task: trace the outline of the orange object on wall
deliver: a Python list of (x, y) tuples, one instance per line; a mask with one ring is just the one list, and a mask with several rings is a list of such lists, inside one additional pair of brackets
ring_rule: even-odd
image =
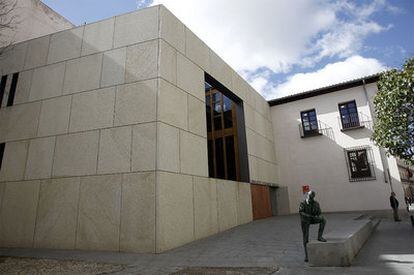
[(258, 219), (267, 218), (272, 216), (272, 211), (271, 207), (270, 198), (269, 187), (263, 185), (251, 184), (252, 205), (253, 211), (253, 218), (254, 220)]

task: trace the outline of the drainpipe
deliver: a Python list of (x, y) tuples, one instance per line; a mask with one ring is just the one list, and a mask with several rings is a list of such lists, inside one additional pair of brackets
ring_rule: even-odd
[[(393, 192), (392, 178), (391, 177), (389, 168), (386, 155), (384, 149), (380, 147), (378, 147), (379, 149), (381, 162), (383, 167), (384, 180), (386, 184), (388, 182), (387, 179), (388, 176), (391, 192)], [(364, 92), (367, 103), (368, 108), (374, 125), (376, 120), (375, 113), (373, 112), (374, 108), (374, 107), (369, 99), (368, 93), (366, 87), (366, 83), (365, 79), (362, 79), (363, 87)]]

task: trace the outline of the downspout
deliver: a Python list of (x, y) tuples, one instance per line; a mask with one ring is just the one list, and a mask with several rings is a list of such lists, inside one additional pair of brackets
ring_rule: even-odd
[[(391, 177), (389, 168), (386, 155), (384, 150), (383, 148), (378, 146), (380, 154), (380, 157), (383, 168), (384, 180), (386, 184), (388, 182), (387, 179), (388, 176), (391, 192), (393, 192), (392, 178)], [(374, 107), (369, 99), (368, 93), (366, 87), (366, 83), (365, 79), (362, 79), (363, 88), (368, 108), (373, 122), (375, 125), (376, 119), (374, 111), (373, 113)]]

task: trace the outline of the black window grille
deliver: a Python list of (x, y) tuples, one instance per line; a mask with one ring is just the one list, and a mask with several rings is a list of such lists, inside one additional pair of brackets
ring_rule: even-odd
[(358, 181), (371, 180), (375, 179), (375, 168), (373, 155), (371, 147), (356, 147), (350, 148), (345, 149), (345, 155), (347, 163), (348, 168), (349, 180), (352, 181)]
[(304, 136), (313, 135), (319, 134), (318, 122), (315, 109), (311, 109), (313, 110), (303, 111), (301, 113), (301, 117), (303, 132)]
[(355, 100), (347, 102), (338, 104), (339, 108), (340, 116), (343, 129), (346, 129), (360, 126), (360, 123), (356, 104)]

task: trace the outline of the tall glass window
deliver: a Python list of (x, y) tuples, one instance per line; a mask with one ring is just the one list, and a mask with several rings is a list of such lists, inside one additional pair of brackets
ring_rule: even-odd
[(232, 180), (240, 180), (239, 168), (238, 145), (238, 138), (236, 112), (236, 105), (232, 100), (217, 89), (208, 83), (205, 84), (206, 108), (207, 127), (208, 137), (209, 176), (211, 177)]

